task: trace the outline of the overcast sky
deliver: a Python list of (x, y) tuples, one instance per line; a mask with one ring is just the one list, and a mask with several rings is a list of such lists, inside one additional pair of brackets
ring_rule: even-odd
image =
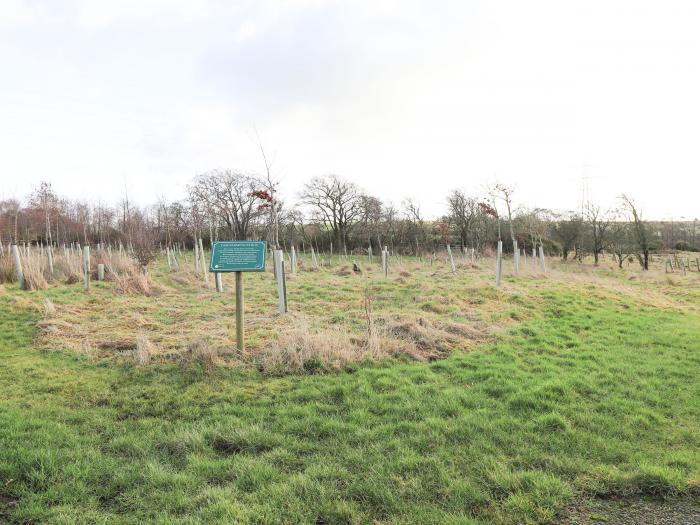
[(370, 193), (399, 204), (404, 197), (416, 197), (430, 216), (443, 212), (446, 192), (455, 187), (479, 195), (495, 180), (514, 186), (517, 204), (566, 210), (580, 206), (583, 176), (593, 200), (613, 206), (619, 193), (629, 192), (650, 218), (700, 217), (700, 1), (590, 0), (331, 1), (139, 0), (0, 0), (0, 197), (23, 196), (42, 180), (50, 180), (61, 195), (115, 202), (128, 186), (130, 195), (144, 205), (162, 195), (180, 199), (190, 178), (208, 169), (225, 167), (246, 171), (263, 171), (255, 129), (266, 147), (285, 198), (293, 201), (304, 182), (313, 176), (334, 173), (354, 181)]

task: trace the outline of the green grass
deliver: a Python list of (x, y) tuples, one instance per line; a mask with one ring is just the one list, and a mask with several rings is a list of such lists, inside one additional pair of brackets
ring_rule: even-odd
[[(700, 469), (700, 316), (693, 307), (663, 308), (635, 301), (640, 284), (630, 285), (630, 295), (618, 295), (586, 284), (552, 280), (524, 282), (509, 298), (506, 310), (492, 314), (494, 320), (509, 319), (512, 327), (497, 340), (429, 364), (391, 360), (333, 375), (266, 378), (248, 368), (220, 367), (208, 372), (196, 366), (160, 365), (137, 367), (120, 360), (91, 360), (71, 352), (44, 352), (35, 347), (37, 311), (16, 305), (18, 291), (9, 287), (0, 303), (0, 523), (330, 523), (551, 523), (577, 495), (699, 495)], [(415, 308), (445, 306), (436, 299), (453, 285), (442, 279)], [(47, 293), (62, 305), (85, 303), (80, 293), (52, 287)], [(343, 325), (353, 314), (340, 309), (323, 314)], [(472, 299), (487, 300), (500, 292), (475, 287)], [(167, 322), (168, 312), (155, 307), (144, 315)], [(395, 291), (390, 301), (410, 301), (406, 291)], [(684, 293), (681, 302), (695, 304), (696, 293)], [(308, 287), (311, 302), (326, 292)], [(450, 318), (461, 316), (447, 305)], [(337, 288), (335, 295), (354, 293)]]

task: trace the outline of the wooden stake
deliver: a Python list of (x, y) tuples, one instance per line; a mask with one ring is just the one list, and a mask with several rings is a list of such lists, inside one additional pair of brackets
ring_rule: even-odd
[(237, 347), (240, 352), (243, 352), (245, 348), (244, 335), (244, 301), (243, 278), (243, 272), (235, 272), (235, 280), (236, 312), (236, 327)]

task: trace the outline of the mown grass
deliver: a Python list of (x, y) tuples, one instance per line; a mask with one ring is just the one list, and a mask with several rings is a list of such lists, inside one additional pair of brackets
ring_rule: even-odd
[[(392, 360), (359, 366), (337, 374), (269, 378), (250, 368), (163, 364), (138, 367), (120, 359), (91, 360), (78, 353), (39, 351), (34, 344), (38, 311), (25, 304), (27, 296), (10, 287), (0, 298), (0, 522), (19, 523), (497, 523), (552, 523), (574, 496), (650, 494), (668, 497), (700, 495), (700, 316), (692, 293), (684, 294), (675, 307), (655, 305), (638, 286), (616, 276), (613, 284), (585, 279), (506, 279), (505, 291), (494, 292), (477, 276), (471, 279), (471, 301), (507, 293), (507, 301), (492, 314), (510, 327), (496, 339), (432, 364)], [(90, 298), (58, 288), (28, 296), (35, 302), (50, 293), (63, 309), (72, 305), (97, 311), (105, 298), (97, 292)], [(138, 299), (145, 321), (164, 323), (169, 314)], [(338, 309), (323, 314), (347, 323), (355, 314)], [(437, 297), (454, 285), (437, 281), (442, 290), (427, 293)], [(444, 314), (465, 319), (461, 310)]]

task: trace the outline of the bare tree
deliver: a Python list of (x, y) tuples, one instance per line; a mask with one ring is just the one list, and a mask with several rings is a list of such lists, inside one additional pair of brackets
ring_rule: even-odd
[(265, 169), (265, 178), (264, 185), (267, 196), (260, 196), (267, 199), (269, 204), (271, 235), (271, 242), (274, 249), (279, 248), (279, 203), (276, 196), (278, 183), (273, 177), (271, 173), (271, 165), (268, 161), (266, 153), (261, 140), (256, 129), (256, 136), (263, 161)]
[(362, 196), (357, 186), (353, 183), (341, 179), (334, 175), (323, 177), (316, 177), (306, 184), (301, 195), (302, 202), (312, 207), (321, 221), (330, 228), (333, 236), (338, 246), (347, 245), (350, 231), (355, 222), (360, 218), (363, 210), (362, 203)]
[(514, 230), (512, 212), (512, 196), (514, 192), (514, 188), (505, 186), (505, 185), (499, 183), (494, 186), (492, 190), (494, 197), (498, 197), (505, 202), (508, 219), (510, 234), (514, 247), (517, 241)]
[(89, 226), (90, 222), (90, 205), (86, 202), (78, 202), (75, 206), (77, 213), (79, 225), (80, 223), (82, 230), (83, 243), (86, 245), (89, 244), (88, 235)]
[(265, 199), (261, 198), (261, 189), (265, 183), (257, 178), (227, 169), (211, 171), (197, 176), (192, 184), (188, 186), (191, 202), (197, 204), (200, 209), (207, 209), (228, 227), (234, 238), (240, 240), (247, 240), (253, 224), (267, 209)]
[(395, 244), (394, 242), (399, 232), (400, 226), (399, 213), (394, 204), (390, 202), (384, 205), (382, 209), (382, 223), (383, 241), (379, 238), (380, 247), (387, 244), (386, 238), (389, 239), (388, 243), (391, 247), (391, 251), (394, 252)]
[(642, 219), (642, 212), (637, 207), (636, 203), (624, 193), (621, 197), (623, 206), (629, 214), (633, 229), (634, 237), (638, 248), (637, 257), (643, 269), (648, 271), (649, 267), (649, 254), (650, 250), (646, 224)]
[(563, 260), (568, 260), (568, 255), (575, 247), (581, 236), (582, 228), (582, 220), (580, 216), (572, 212), (569, 216), (559, 217), (558, 220), (552, 222), (551, 227), (551, 233), (553, 238), (561, 247)]
[(59, 199), (54, 192), (50, 183), (42, 181), (39, 186), (31, 195), (29, 199), (29, 205), (42, 211), (45, 223), (45, 239), (48, 245), (52, 245), (52, 237), (51, 228), (52, 218), (56, 211)]
[(589, 228), (591, 253), (594, 255), (594, 264), (598, 266), (600, 254), (608, 247), (612, 221), (611, 220), (611, 212), (603, 212), (600, 207), (589, 202), (585, 208), (585, 218)]
[(450, 222), (455, 226), (462, 246), (466, 247), (470, 240), (474, 244), (474, 230), (479, 218), (481, 211), (478, 200), (467, 196), (461, 190), (453, 190), (448, 196), (448, 209), (449, 213), (448, 218)]
[(19, 200), (13, 198), (2, 201), (0, 201), (0, 216), (2, 219), (2, 225), (4, 230), (7, 231), (8, 235), (12, 240), (15, 243), (19, 242), (18, 228), (19, 224), (19, 218), (22, 208)]
[(623, 262), (632, 255), (636, 254), (636, 242), (632, 223), (622, 220), (617, 220), (612, 222), (610, 233), (610, 244), (612, 252), (616, 259), (619, 268), (623, 268)]
[(425, 241), (426, 232), (425, 227), (425, 221), (421, 211), (420, 206), (416, 200), (408, 198), (404, 200), (402, 204), (404, 215), (408, 224), (410, 232), (408, 233), (412, 236), (415, 247), (414, 255), (418, 256), (420, 252), (420, 247)]
[(544, 208), (534, 208), (530, 210), (521, 210), (517, 219), (522, 225), (522, 229), (526, 231), (530, 238), (532, 249), (539, 245), (543, 245), (543, 241), (547, 236), (550, 224), (555, 221), (554, 215), (552, 211)]
[(132, 214), (130, 227), (132, 232), (130, 240), (131, 249), (130, 254), (139, 264), (144, 274), (148, 274), (148, 265), (157, 258), (157, 251), (155, 248), (157, 241), (156, 235), (157, 229), (150, 224), (146, 215), (139, 210), (133, 211), (132, 209)]
[(383, 209), (383, 205), (380, 199), (369, 195), (361, 195), (361, 201), (362, 211), (360, 221), (363, 227), (363, 235), (365, 235), (369, 246), (371, 246), (373, 237), (378, 240), (378, 247), (381, 251), (381, 243), (378, 238), (380, 230), (380, 224), (382, 220)]

